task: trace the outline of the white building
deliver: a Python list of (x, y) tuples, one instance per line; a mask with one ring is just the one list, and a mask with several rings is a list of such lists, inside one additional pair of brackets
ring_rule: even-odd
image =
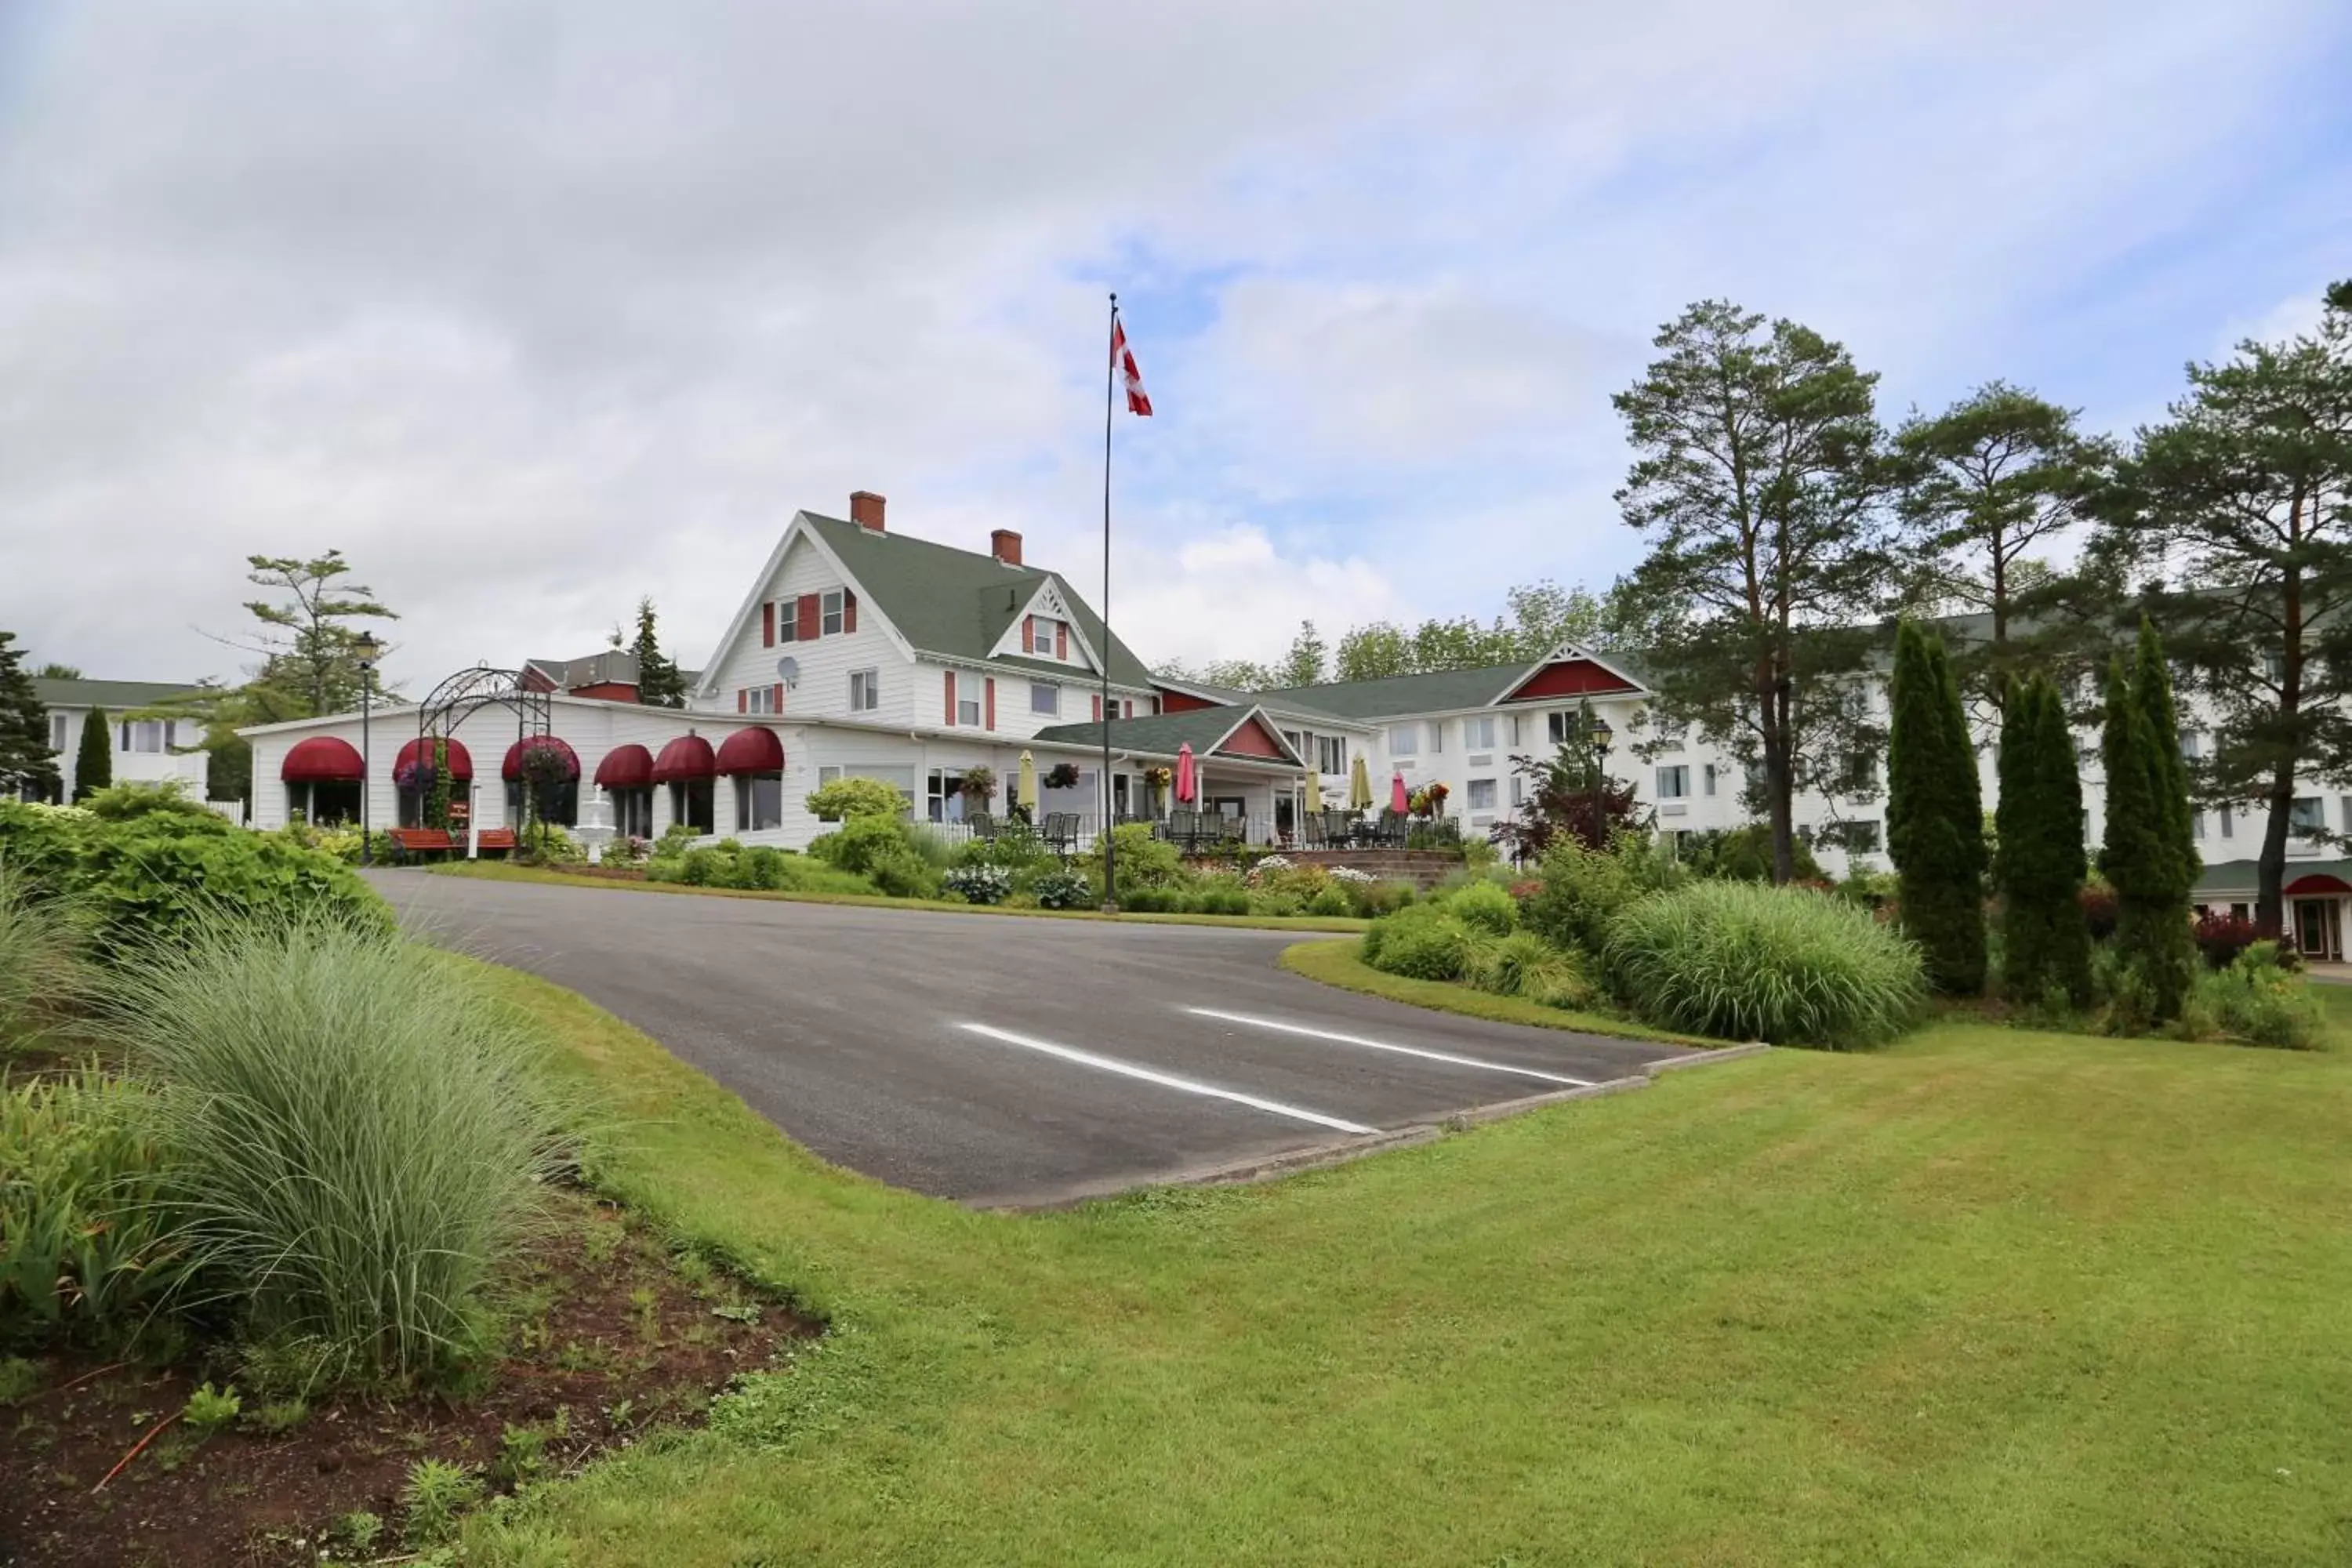
[(109, 730), (113, 782), (181, 782), (194, 798), (203, 799), (206, 782), (206, 753), (195, 748), (201, 741), (201, 727), (190, 719), (128, 717), (191, 695), (194, 685), (152, 682), (35, 678), (32, 686), (49, 715), (49, 744), (56, 756), (60, 781), (53, 798), (70, 801), (75, 788), (83, 731), (95, 714), (102, 714)]

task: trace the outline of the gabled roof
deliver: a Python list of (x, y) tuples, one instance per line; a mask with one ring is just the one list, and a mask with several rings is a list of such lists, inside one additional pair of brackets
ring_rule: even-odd
[[(848, 521), (803, 511), (798, 516), (838, 559), (868, 603), (917, 650), (960, 661), (1010, 664), (1066, 678), (1086, 673), (1052, 661), (990, 658), (1006, 630), (1045, 581), (1053, 581), (1084, 644), (1101, 655), (1106, 642), (1100, 619), (1065, 577), (1034, 567), (1007, 565), (988, 553), (961, 550), (911, 536), (875, 531)], [(1126, 688), (1150, 689), (1150, 673), (1123, 643), (1112, 637), (1108, 655), (1110, 680)]]
[(569, 690), (579, 687), (608, 683), (635, 685), (640, 681), (635, 651), (623, 648), (602, 650), (594, 654), (571, 659), (535, 658), (525, 659), (526, 669), (535, 669), (553, 682), (558, 689)]
[[(1256, 704), (1193, 710), (1181, 712), (1113, 720), (1110, 724), (1109, 744), (1116, 751), (1142, 755), (1172, 757), (1187, 744), (1197, 757), (1206, 758), (1236, 731), (1255, 718), (1286, 757), (1288, 766), (1305, 766), (1274, 723)], [(1098, 748), (1103, 744), (1103, 724), (1091, 721), (1045, 727), (1034, 737), (1039, 741)], [(1236, 759), (1271, 764), (1276, 760), (1243, 754)]]
[(1564, 659), (1588, 660), (1640, 686), (1647, 684), (1637, 668), (1624, 654), (1597, 654), (1578, 647), (1565, 647), (1538, 660), (1272, 690), (1257, 693), (1253, 700), (1272, 709), (1311, 714), (1318, 710), (1358, 721), (1486, 707), (1500, 701), (1548, 666)]
[(36, 678), (32, 680), (36, 694), (44, 706), (60, 708), (101, 708), (114, 713), (148, 708), (190, 696), (204, 689), (197, 683), (169, 683)]

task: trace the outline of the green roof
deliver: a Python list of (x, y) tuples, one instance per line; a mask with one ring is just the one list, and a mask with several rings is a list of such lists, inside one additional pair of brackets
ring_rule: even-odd
[[(1174, 756), (1181, 748), (1190, 745), (1196, 756), (1206, 756), (1213, 745), (1239, 724), (1253, 710), (1248, 706), (1228, 706), (1116, 720), (1110, 724), (1110, 745), (1116, 750), (1148, 755)], [(1038, 741), (1099, 748), (1103, 743), (1103, 724), (1088, 721), (1045, 727), (1035, 733)], [(1243, 758), (1237, 760), (1274, 763), (1274, 758)]]
[(177, 683), (34, 678), (33, 684), (37, 696), (45, 706), (61, 708), (98, 708), (115, 713), (156, 706), (190, 695), (202, 689), (195, 683)]
[[(1536, 660), (1261, 691), (1246, 699), (1272, 709), (1328, 713), (1339, 718), (1360, 721), (1486, 706), (1501, 699), (1525, 678)], [(1647, 679), (1633, 658), (1612, 650), (1594, 655), (1639, 683)]]
[[(2193, 889), (2194, 896), (2242, 891), (2251, 893), (2258, 888), (2258, 863), (2251, 858), (2207, 864), (2202, 868)], [(2352, 859), (2294, 859), (2288, 860), (2284, 868), (2283, 885), (2290, 886), (2303, 877), (2315, 875), (2336, 878), (2352, 885)]]
[[(1150, 690), (1152, 681), (1148, 668), (1115, 637), (1107, 651), (1101, 621), (1067, 579), (1038, 568), (1009, 566), (988, 554), (961, 550), (916, 537), (877, 531), (846, 521), (803, 512), (813, 531), (834, 552), (871, 603), (915, 648), (945, 658), (973, 662), (991, 661), (992, 651), (1045, 581), (1055, 580), (1082, 637), (1108, 663), (1110, 680), (1124, 687)], [(1082, 681), (1088, 673), (1065, 664), (1013, 658), (994, 660)]]

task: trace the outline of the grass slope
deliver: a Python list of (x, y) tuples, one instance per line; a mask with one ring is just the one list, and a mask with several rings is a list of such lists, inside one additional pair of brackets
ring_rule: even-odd
[(938, 900), (905, 899), (874, 895), (717, 888), (572, 875), (544, 868), (512, 865), (502, 861), (447, 861), (424, 868), (432, 874), (488, 879), (660, 893), (947, 911), (958, 913), (1059, 920), (1109, 921), (1279, 930), (1305, 932), (1362, 932), (1371, 923), (1367, 920), (1347, 917), (1297, 916), (1239, 916), (1157, 912), (1107, 915), (1097, 910), (1055, 910), (979, 905)]
[(753, 1379), (709, 1431), (608, 1463), (473, 1530), (482, 1562), (544, 1564), (1433, 1563), (2163, 1563), (2345, 1561), (2352, 1479), (2351, 1061), (2347, 1057), (2079, 1038), (1947, 1024), (1876, 1055), (1773, 1052), (1266, 1187), (1160, 1192), (1055, 1215), (977, 1215), (825, 1168), (648, 1040), (585, 1003), (522, 975), (502, 976), (508, 994), (553, 1029), (631, 1129), (609, 1175), (629, 1198), (833, 1316), (837, 1331), (791, 1374)]

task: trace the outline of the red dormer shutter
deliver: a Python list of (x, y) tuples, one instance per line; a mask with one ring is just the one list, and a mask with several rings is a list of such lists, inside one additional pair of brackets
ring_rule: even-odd
[(1067, 660), (1067, 627), (1066, 623), (1055, 621), (1055, 657), (1058, 659)]
[(775, 638), (775, 604), (771, 601), (762, 603), (762, 647), (773, 647)]
[(738, 710), (739, 713), (748, 712), (748, 689), (738, 689)]
[(1022, 631), (1022, 650), (1024, 655), (1032, 654), (1035, 651), (1034, 616), (1024, 616)]
[(1103, 719), (1103, 710), (1102, 698), (1098, 692), (1091, 696), (1091, 709), (1093, 721), (1099, 721)]
[(844, 593), (844, 618), (843, 625), (845, 634), (855, 634), (857, 629), (857, 601), (854, 593), (845, 588)]
[(951, 728), (956, 723), (956, 677), (953, 669), (944, 673), (945, 710), (945, 724)]
[(782, 682), (772, 683), (772, 693), (771, 712), (780, 714), (783, 711), (785, 688)]
[(986, 678), (984, 684), (984, 727), (992, 731), (995, 724), (995, 682), (993, 678)]
[(814, 594), (804, 594), (798, 596), (795, 610), (795, 638), (800, 641), (815, 641), (821, 635), (821, 607), (820, 595)]

